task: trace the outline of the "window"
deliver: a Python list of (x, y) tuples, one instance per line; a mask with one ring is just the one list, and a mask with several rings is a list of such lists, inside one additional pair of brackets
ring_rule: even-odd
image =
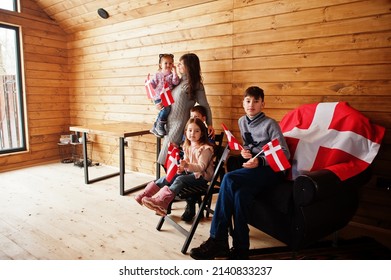
[(0, 24), (0, 154), (2, 154), (26, 150), (26, 148), (23, 101), (20, 48), (19, 27), (11, 26)]
[(8, 10), (13, 11), (17, 11), (17, 0), (1, 0), (0, 5), (0, 9)]

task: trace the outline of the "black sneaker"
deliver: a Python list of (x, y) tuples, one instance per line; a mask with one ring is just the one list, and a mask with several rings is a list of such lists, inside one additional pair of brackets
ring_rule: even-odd
[(230, 251), (229, 258), (231, 260), (248, 260), (249, 258), (249, 250), (243, 249), (235, 249), (233, 246)]
[(191, 222), (195, 215), (195, 204), (196, 204), (194, 200), (190, 197), (191, 198), (186, 199), (186, 208), (184, 213), (182, 214), (181, 219), (186, 222)]
[(195, 248), (191, 249), (190, 254), (190, 255), (193, 259), (200, 260), (211, 260), (217, 258), (228, 258), (229, 256), (230, 251), (229, 249), (228, 240), (217, 240), (213, 238), (210, 237), (209, 239), (200, 245), (200, 247)]
[[(187, 198), (186, 199), (186, 208), (184, 212), (181, 217), (182, 220), (186, 222), (191, 222), (193, 219), (196, 213), (196, 204), (198, 203), (200, 207), (201, 205), (201, 197), (199, 196), (191, 196)], [(203, 212), (201, 212), (200, 218), (202, 218), (204, 217)]]

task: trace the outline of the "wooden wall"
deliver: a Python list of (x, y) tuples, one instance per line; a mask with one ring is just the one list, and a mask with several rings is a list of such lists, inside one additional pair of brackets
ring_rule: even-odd
[[(176, 64), (180, 56), (187, 52), (194, 52), (198, 54), (202, 62), (203, 75), (205, 80), (208, 99), (212, 106), (215, 126), (219, 129), (223, 118), (230, 120), (230, 116), (224, 113), (231, 105), (232, 65), (232, 26), (233, 16), (231, 0), (218, 1), (219, 5), (214, 1), (195, 0), (190, 8), (188, 1), (174, 1), (171, 6), (157, 5), (146, 5), (135, 18), (110, 25), (110, 17), (104, 26), (74, 33), (69, 36), (68, 48), (71, 73), (70, 72), (71, 120), (74, 124), (108, 121), (138, 121), (152, 124), (157, 114), (155, 107), (146, 97), (144, 81), (148, 73), (155, 73), (158, 68), (158, 53), (174, 53)], [(131, 160), (126, 166), (130, 169), (149, 173), (154, 172), (155, 140), (153, 136), (143, 136), (138, 139), (129, 138), (131, 148), (126, 151)], [(106, 139), (96, 136), (99, 145), (94, 145), (94, 159), (112, 165), (118, 161), (115, 139)]]
[[(134, 121), (152, 123), (156, 115), (154, 107), (146, 98), (143, 85), (146, 74), (156, 72), (159, 53), (173, 52), (177, 63), (179, 56), (187, 52), (196, 52), (200, 57), (208, 99), (212, 107), (215, 128), (221, 132), (221, 122), (226, 123), (238, 136), (237, 118), (243, 114), (241, 103), (243, 89), (251, 85), (260, 85), (266, 92), (266, 113), (278, 120), (288, 111), (304, 103), (327, 101), (347, 101), (375, 122), (387, 128), (386, 136), (374, 166), (376, 175), (390, 179), (391, 143), (391, 78), (391, 0), (360, 1), (342, 0), (319, 1), (315, 0), (262, 0), (244, 1), (240, 0), (144, 1), (98, 1), (112, 16), (105, 20), (97, 17), (96, 10), (58, 21), (65, 35), (54, 22), (49, 20), (37, 10), (32, 0), (22, 0), (29, 7), (21, 17), (0, 13), (0, 21), (10, 18), (25, 26), (25, 40), (26, 78), (31, 151), (28, 155), (0, 157), (1, 168), (21, 166), (50, 160), (56, 157), (56, 143), (59, 133), (69, 125), (121, 121)], [(376, 186), (376, 176), (366, 189), (357, 220), (384, 227), (391, 227), (390, 207), (391, 193)], [(151, 135), (131, 139), (131, 148), (127, 149), (127, 168), (146, 173), (154, 173), (155, 140)], [(117, 139), (95, 136), (92, 160), (111, 165), (118, 165)], [(73, 9), (62, 0), (55, 0), (56, 4), (44, 9), (54, 19), (66, 9), (84, 11), (79, 7)], [(89, 4), (79, 4), (86, 10), (90, 9)], [(36, 0), (42, 6), (46, 0)]]
[(21, 13), (17, 13), (0, 10), (0, 22), (20, 26), (22, 30), (23, 57), (24, 73), (26, 113), (27, 117), (27, 131), (28, 151), (10, 155), (0, 155), (0, 171), (14, 169), (59, 159), (59, 151), (57, 144), (60, 134), (64, 131), (68, 131), (70, 122), (69, 107), (68, 72), (66, 38), (65, 32), (40, 9), (34, 1), (21, 1)]
[[(374, 122), (387, 128), (382, 147), (374, 165), (374, 171), (377, 176), (388, 178), (388, 187), (391, 188), (390, 172), (391, 148), (391, 86), (390, 82), (391, 64), (391, 1), (382, 0), (370, 1), (307, 1), (297, 0), (293, 1), (234, 1), (233, 50), (233, 82), (232, 105), (236, 119), (243, 112), (240, 103), (242, 90), (252, 84), (259, 84), (266, 90), (266, 113), (279, 120), (287, 111), (305, 103), (337, 101), (345, 101), (368, 117)], [(364, 188), (360, 208), (354, 220), (360, 222), (391, 229), (391, 192), (385, 188), (376, 187), (377, 180), (375, 176), (370, 184)]]

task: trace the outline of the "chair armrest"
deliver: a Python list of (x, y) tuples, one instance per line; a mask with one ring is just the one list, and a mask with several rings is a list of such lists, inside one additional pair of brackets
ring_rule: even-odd
[(342, 182), (332, 171), (325, 169), (321, 169), (323, 170), (314, 171), (304, 175), (301, 175), (295, 179), (293, 189), (293, 194), (294, 202), (296, 206), (305, 206), (317, 201), (330, 197), (341, 191), (342, 186)]
[(359, 174), (344, 181), (341, 181), (337, 175), (327, 169), (310, 172), (304, 175), (301, 175), (294, 180), (293, 193), (294, 202), (296, 206), (305, 206), (317, 201), (323, 200), (344, 192), (359, 188), (364, 185), (371, 179), (372, 173), (372, 168), (370, 167)]

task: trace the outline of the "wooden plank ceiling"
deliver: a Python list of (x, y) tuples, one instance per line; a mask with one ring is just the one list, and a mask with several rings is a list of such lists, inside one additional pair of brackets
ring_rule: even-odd
[[(187, 5), (191, 6), (192, 1), (184, 0), (171, 1), (169, 0), (164, 1), (160, 0), (141, 0), (137, 1), (121, 0), (34, 0), (47, 14), (51, 18), (57, 22), (63, 30), (69, 34), (90, 29), (117, 23), (126, 20), (139, 18), (167, 11), (174, 10), (176, 6), (180, 4), (182, 8)], [(100, 18), (97, 12), (98, 8), (103, 8), (108, 12), (110, 17), (107, 19)], [(151, 5), (155, 6), (154, 9), (150, 9)], [(211, 0), (205, 0), (205, 2), (211, 2)]]

